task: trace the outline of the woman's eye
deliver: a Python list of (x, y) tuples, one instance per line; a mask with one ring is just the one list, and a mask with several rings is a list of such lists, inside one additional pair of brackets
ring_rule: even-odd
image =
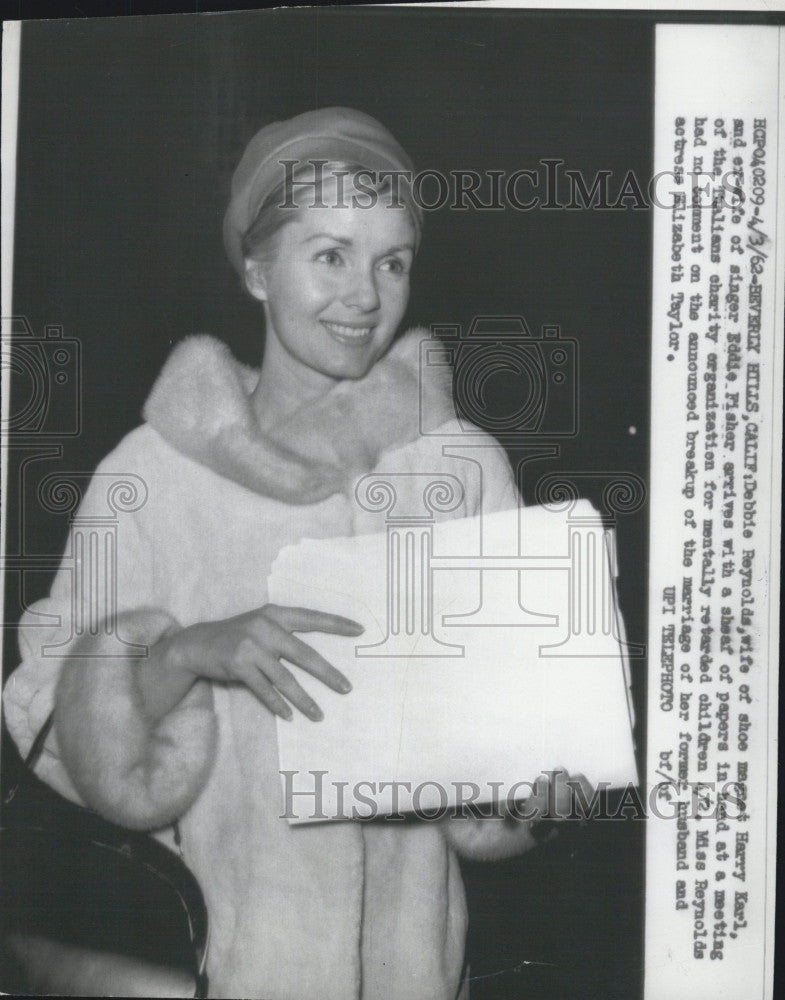
[(407, 269), (405, 264), (400, 258), (390, 258), (381, 263), (381, 269), (396, 274), (407, 274)]
[(342, 264), (342, 258), (340, 252), (334, 249), (330, 249), (321, 252), (316, 255), (316, 259), (329, 265), (334, 266)]

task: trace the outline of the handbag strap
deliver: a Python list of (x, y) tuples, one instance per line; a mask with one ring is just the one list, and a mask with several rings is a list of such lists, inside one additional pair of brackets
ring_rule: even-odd
[(24, 761), (25, 766), (32, 770), (34, 769), (42, 753), (45, 742), (51, 730), (54, 720), (54, 709), (52, 709), (36, 736)]
[[(46, 741), (51, 731), (54, 721), (54, 709), (52, 709), (34, 739), (24, 761), (24, 766), (33, 772), (41, 756)], [(206, 941), (194, 969), (195, 983), (195, 998), (203, 998), (207, 996), (207, 979), (205, 970), (206, 958)], [(178, 820), (174, 820), (172, 824), (175, 843), (179, 851), (180, 856), (184, 861), (181, 841), (181, 833)], [(13, 798), (16, 788), (9, 795), (9, 800)]]
[[(52, 709), (37, 734), (24, 761), (24, 766), (33, 771), (41, 756), (47, 738), (52, 728), (54, 721), (54, 709)], [(178, 821), (174, 820), (171, 825), (173, 829), (175, 846), (176, 845), (182, 859), (183, 855), (181, 843), (181, 833)]]
[[(42, 753), (45, 742), (51, 730), (54, 719), (54, 708), (49, 714), (35, 737), (27, 754), (23, 761), (23, 766), (34, 773), (34, 769)], [(19, 789), (20, 778), (13, 785), (4, 796), (2, 801), (4, 806), (8, 806), (14, 799)]]

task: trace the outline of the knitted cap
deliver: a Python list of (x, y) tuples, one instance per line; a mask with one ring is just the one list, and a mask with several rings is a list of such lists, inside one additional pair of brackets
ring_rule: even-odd
[[(285, 179), (284, 160), (297, 160), (305, 164), (310, 160), (340, 161), (359, 165), (371, 171), (413, 171), (413, 166), (407, 154), (388, 130), (370, 115), (350, 108), (330, 107), (307, 112), (284, 121), (272, 123), (262, 128), (250, 141), (232, 178), (230, 203), (224, 218), (223, 229), (224, 243), (230, 261), (241, 276), (244, 270), (242, 240), (255, 219), (263, 202)], [(422, 212), (411, 196), (410, 186), (402, 179), (399, 188), (401, 200), (409, 210), (415, 227), (417, 244), (420, 238), (422, 226)]]

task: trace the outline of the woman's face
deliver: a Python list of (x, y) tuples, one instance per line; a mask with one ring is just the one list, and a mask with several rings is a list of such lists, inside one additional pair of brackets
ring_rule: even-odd
[(344, 195), (344, 206), (338, 207), (326, 184), (322, 207), (303, 206), (293, 211), (293, 219), (277, 232), (273, 249), (267, 261), (247, 262), (247, 284), (252, 294), (266, 304), (268, 341), (274, 337), (292, 361), (316, 372), (334, 379), (361, 378), (387, 350), (401, 321), (408, 302), (410, 272), (414, 255), (415, 231), (405, 207), (388, 207), (388, 200), (380, 196), (372, 207), (350, 207), (351, 193)]

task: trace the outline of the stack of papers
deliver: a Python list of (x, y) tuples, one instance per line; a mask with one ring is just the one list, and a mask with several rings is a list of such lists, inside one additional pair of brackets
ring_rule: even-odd
[(316, 724), (296, 712), (293, 722), (277, 722), (285, 816), (294, 823), (347, 819), (415, 810), (426, 811), (470, 800), (478, 803), (527, 798), (526, 783), (557, 767), (584, 774), (594, 785), (622, 786), (636, 781), (627, 672), (615, 602), (609, 540), (589, 502), (581, 501), (568, 513), (534, 507), (425, 526), (390, 527), (385, 534), (304, 541), (281, 551), (272, 568), (268, 591), (272, 603), (312, 608), (353, 618), (366, 628), (358, 639), (312, 632), (301, 637), (350, 679), (354, 689), (347, 695), (338, 695), (296, 667), (297, 678), (325, 712), (324, 720)]

